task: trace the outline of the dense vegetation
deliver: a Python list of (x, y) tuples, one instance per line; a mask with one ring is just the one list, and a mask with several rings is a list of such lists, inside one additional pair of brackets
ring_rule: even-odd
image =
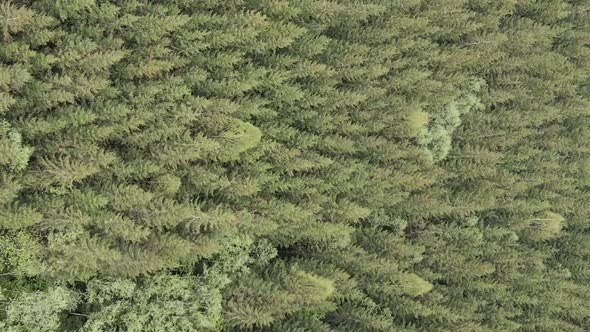
[(0, 0), (0, 331), (352, 331), (590, 331), (590, 1), (584, 0), (241, 0)]

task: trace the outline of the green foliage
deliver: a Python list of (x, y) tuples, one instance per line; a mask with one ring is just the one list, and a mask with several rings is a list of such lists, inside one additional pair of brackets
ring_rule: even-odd
[(229, 295), (224, 306), (225, 310), (225, 321), (228, 327), (242, 326), (247, 328), (254, 327), (265, 327), (287, 315), (303, 311), (309, 312), (329, 310), (333, 305), (327, 301), (334, 291), (334, 287), (331, 281), (322, 277), (306, 272), (295, 266), (288, 269), (279, 265), (273, 265), (262, 270), (260, 274), (250, 274), (241, 279), (237, 284), (231, 286), (227, 291)]
[(221, 149), (219, 158), (223, 161), (235, 160), (239, 158), (240, 153), (244, 152), (255, 147), (260, 142), (262, 135), (261, 131), (250, 123), (244, 122), (238, 119), (232, 119), (232, 121), (228, 127), (218, 138), (222, 141), (220, 148)]
[(3, 273), (20, 274), (24, 274), (30, 276), (37, 274), (40, 266), (39, 258), (42, 248), (39, 242), (29, 234), (21, 231), (17, 232), (7, 232), (0, 235), (0, 269)]
[(11, 2), (12, 1), (7, 1), (0, 5), (0, 24), (2, 27), (4, 41), (11, 41), (11, 34), (16, 33), (23, 31), (26, 26), (32, 22), (33, 18), (33, 11), (25, 7), (18, 7)]
[(241, 0), (173, 1), (17, 0), (0, 2), (0, 175), (0, 330), (13, 331), (590, 331), (589, 218), (590, 110), (590, 4), (576, 0), (403, 0)]
[(529, 226), (524, 231), (527, 237), (535, 241), (542, 241), (551, 239), (559, 235), (564, 225), (564, 219), (561, 215), (551, 212), (547, 211), (538, 217), (529, 220)]
[(435, 115), (424, 140), (432, 154), (435, 163), (445, 159), (451, 150), (452, 142), (452, 135), (454, 131), (461, 123), (461, 117), (467, 113), (475, 109), (481, 109), (483, 106), (476, 95), (479, 91), (483, 82), (477, 81), (472, 83), (468, 90), (462, 95), (448, 104), (445, 111)]
[(17, 132), (10, 129), (9, 123), (5, 122), (0, 122), (0, 165), (8, 167), (10, 171), (17, 172), (26, 168), (30, 157), (34, 149), (22, 145), (22, 136)]
[(88, 284), (86, 305), (90, 307), (90, 311), (82, 331), (112, 331), (116, 330), (131, 331), (215, 331), (220, 324), (221, 312), (221, 295), (218, 289), (209, 284), (207, 280), (191, 277), (182, 277), (171, 275), (157, 275), (137, 283), (127, 279), (114, 279), (92, 280)]
[(75, 309), (80, 297), (75, 291), (62, 287), (49, 288), (45, 291), (38, 291), (22, 295), (12, 300), (6, 305), (5, 312), (5, 320), (0, 321), (0, 326), (10, 331), (30, 330), (43, 331), (57, 331), (61, 323), (62, 315), (68, 311)]

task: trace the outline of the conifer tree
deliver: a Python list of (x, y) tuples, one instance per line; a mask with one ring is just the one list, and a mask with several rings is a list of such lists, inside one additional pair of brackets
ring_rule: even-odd
[(590, 170), (588, 81), (590, 74), (588, 3), (577, 0), (418, 0), (398, 1), (374, 0), (223, 0), (125, 1), (99, 0), (40, 1), (16, 0), (0, 2), (0, 327), (6, 330), (101, 331), (590, 331), (587, 304), (590, 279), (588, 232)]

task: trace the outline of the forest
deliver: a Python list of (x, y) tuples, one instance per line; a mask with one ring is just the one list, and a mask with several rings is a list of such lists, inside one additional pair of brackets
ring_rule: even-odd
[(590, 0), (0, 0), (0, 332), (172, 332), (209, 331), (248, 332), (590, 332)]

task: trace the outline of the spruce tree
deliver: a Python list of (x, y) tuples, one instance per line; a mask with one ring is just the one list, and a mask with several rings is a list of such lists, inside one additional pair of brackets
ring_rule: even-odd
[(13, 0), (0, 3), (0, 327), (6, 330), (101, 331), (590, 331), (587, 306), (590, 276), (587, 220), (589, 215), (588, 82), (590, 71), (588, 3), (578, 0), (448, 0), (368, 1), (338, 0), (223, 0), (125, 1), (99, 0), (46, 1)]

